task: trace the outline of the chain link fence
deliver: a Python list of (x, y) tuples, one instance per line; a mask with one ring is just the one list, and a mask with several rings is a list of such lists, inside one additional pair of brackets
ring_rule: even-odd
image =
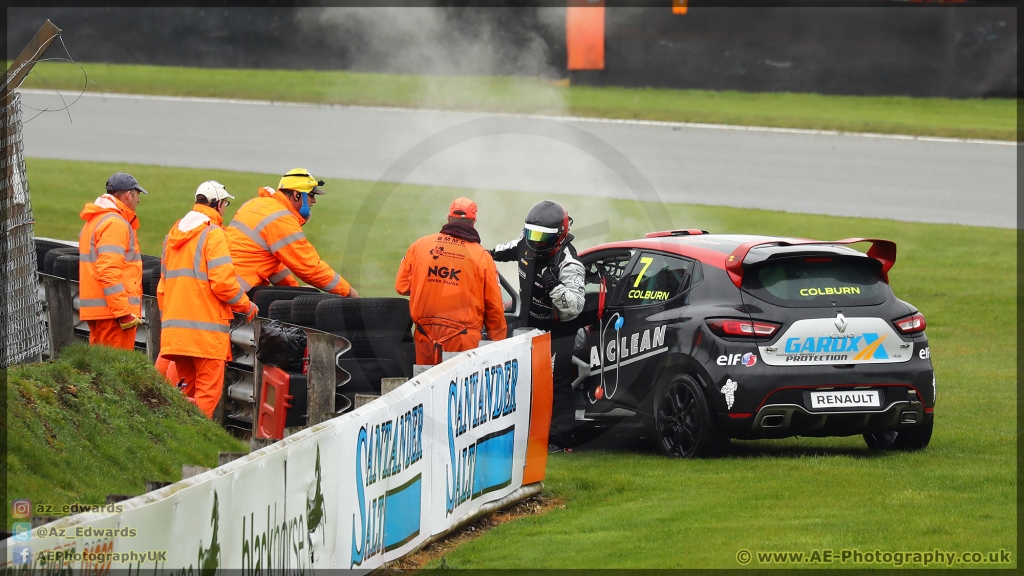
[(0, 220), (4, 233), (0, 248), (0, 265), (5, 272), (0, 293), (0, 313), (3, 317), (0, 323), (0, 359), (3, 369), (16, 363), (37, 358), (47, 347), (45, 327), (41, 321), (42, 305), (39, 300), (34, 223), (25, 164), (22, 137), (22, 118), (20, 93), (13, 93), (10, 107), (3, 112), (3, 155), (0, 163), (2, 196), (2, 216)]

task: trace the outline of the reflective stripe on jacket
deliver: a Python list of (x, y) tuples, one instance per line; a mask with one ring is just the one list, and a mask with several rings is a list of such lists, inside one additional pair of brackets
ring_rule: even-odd
[(233, 317), (232, 310), (245, 313), (249, 308), (250, 301), (236, 279), (225, 230), (221, 228), (222, 218), (217, 211), (207, 206), (197, 204), (191, 212), (173, 225), (164, 241), (158, 297), (161, 305), (161, 355), (176, 355), (221, 360), (231, 360), (229, 325)]
[(479, 243), (468, 241), (443, 233), (422, 237), (410, 246), (401, 262), (394, 287), (399, 294), (410, 296), (410, 311), (413, 321), (419, 323), (428, 318), (439, 318), (465, 325), (470, 336), (480, 340), (482, 326), (486, 324), (489, 337), (493, 340), (505, 339), (506, 323), (497, 269), (491, 256)]
[(232, 221), (226, 229), (236, 273), (242, 286), (247, 290), (252, 287), (270, 284), (295, 286), (299, 285), (289, 270), (306, 283), (324, 291), (348, 297), (350, 284), (320, 258), (316, 250), (305, 237), (301, 227), (304, 221), (285, 195), (267, 187), (259, 189), (259, 196), (244, 203), (237, 211)]
[(115, 319), (131, 314), (141, 315), (142, 283), (142, 258), (136, 233), (139, 223), (135, 213), (115, 197), (109, 194), (104, 194), (91, 203), (86, 204), (79, 216), (86, 221), (79, 238), (79, 281), (80, 319), (87, 320)]

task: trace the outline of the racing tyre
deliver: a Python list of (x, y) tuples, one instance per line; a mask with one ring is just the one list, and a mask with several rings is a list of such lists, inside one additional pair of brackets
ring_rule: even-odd
[(62, 247), (51, 249), (45, 254), (44, 259), (43, 272), (50, 275), (54, 275), (54, 262), (61, 256), (79, 254), (79, 249), (75, 247)]
[(317, 305), (324, 300), (341, 298), (340, 296), (332, 294), (310, 294), (299, 296), (292, 300), (290, 309), (291, 319), (291, 323), (307, 327), (315, 327), (316, 323)]
[(711, 456), (720, 451), (727, 442), (719, 427), (701, 387), (691, 375), (681, 374), (667, 380), (663, 380), (657, 385), (654, 403), (653, 433), (654, 439), (662, 453), (670, 457), (694, 458)]
[(159, 257), (146, 255), (142, 255), (142, 265), (143, 269), (155, 268), (159, 269), (161, 264), (161, 260)]
[(379, 331), (402, 331), (409, 332), (412, 324), (408, 300), (401, 298), (342, 298), (322, 301), (318, 304), (316, 312), (316, 328), (328, 332)]
[[(143, 284), (144, 294), (152, 296), (157, 296), (157, 291), (161, 277), (161, 271), (159, 267), (144, 269), (143, 274)], [(149, 279), (147, 280), (147, 274), (149, 274)]]
[(399, 346), (409, 334), (405, 331), (387, 330), (367, 330), (363, 331), (356, 331), (332, 332), (336, 335), (347, 339), (352, 345), (351, 349), (343, 355), (342, 359), (355, 358), (370, 358), (393, 359), (395, 352), (395, 348)]
[(899, 431), (893, 430), (870, 433), (862, 435), (869, 449), (882, 451), (889, 450), (905, 451), (909, 452), (922, 450), (928, 446), (932, 435), (933, 427), (933, 417), (921, 426)]
[(52, 274), (59, 277), (77, 281), (79, 277), (79, 256), (76, 252), (75, 254), (65, 254), (60, 256), (54, 260), (52, 268)]
[[(69, 248), (66, 243), (36, 238), (35, 241), (36, 250), (37, 268), (38, 272), (44, 272), (44, 265), (46, 253), (55, 248)], [(77, 253), (79, 249), (75, 248), (75, 252)]]
[(267, 312), (267, 317), (272, 320), (276, 320), (288, 323), (292, 323), (292, 301), (284, 300), (281, 300), (272, 302)]
[(296, 297), (313, 293), (320, 293), (317, 289), (310, 287), (291, 287), (262, 286), (252, 288), (248, 295), (260, 310), (268, 310), (272, 302), (282, 300), (286, 300), (290, 301)]

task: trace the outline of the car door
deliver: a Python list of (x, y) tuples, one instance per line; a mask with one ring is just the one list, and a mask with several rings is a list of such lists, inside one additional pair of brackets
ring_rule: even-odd
[[(654, 251), (636, 250), (625, 272), (616, 283), (615, 291), (607, 301), (602, 320), (603, 334), (597, 335), (599, 355), (604, 369), (590, 368), (599, 372), (596, 379), (603, 390), (593, 394), (594, 399), (608, 407), (600, 412), (626, 416), (622, 409), (633, 411), (650, 390), (657, 364), (668, 350), (667, 325), (662, 312), (685, 305), (686, 298), (684, 294), (695, 270), (694, 261), (674, 255)], [(590, 364), (594, 363), (599, 358), (590, 358)]]

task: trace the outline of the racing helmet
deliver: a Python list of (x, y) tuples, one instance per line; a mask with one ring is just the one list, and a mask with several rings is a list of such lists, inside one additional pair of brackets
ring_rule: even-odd
[(538, 256), (550, 256), (558, 252), (567, 242), (572, 220), (563, 206), (556, 202), (550, 201), (541, 201), (531, 208), (525, 220), (524, 236), (528, 249)]

